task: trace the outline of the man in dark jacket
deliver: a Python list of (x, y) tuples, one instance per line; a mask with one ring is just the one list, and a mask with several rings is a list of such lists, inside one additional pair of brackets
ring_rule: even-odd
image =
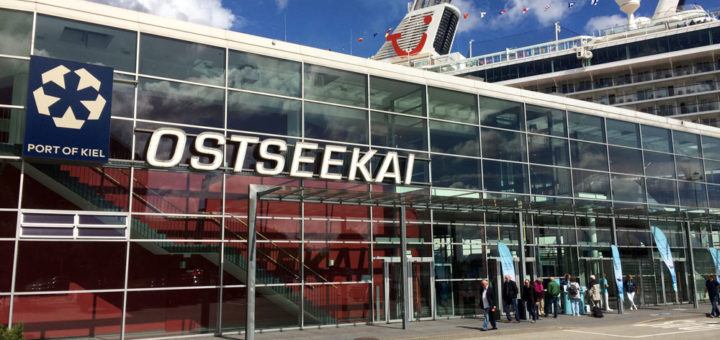
[(488, 331), (488, 321), (492, 326), (492, 330), (497, 329), (496, 324), (494, 313), (496, 309), (496, 304), (494, 300), (495, 294), (494, 290), (490, 287), (487, 280), (482, 280), (482, 287), (480, 293), (480, 307), (484, 309), (485, 313), (484, 323), (482, 331)]
[(530, 315), (531, 321), (529, 322), (534, 323), (538, 318), (537, 310), (535, 305), (536, 299), (536, 294), (533, 286), (530, 282), (530, 280), (526, 279), (522, 288), (521, 289), (521, 299), (523, 303), (525, 303), (527, 311)]
[(507, 319), (506, 323), (510, 323), (512, 320), (510, 312), (510, 306), (513, 306), (515, 314), (515, 323), (519, 323), (520, 318), (519, 317), (517, 300), (518, 290), (517, 286), (515, 281), (511, 280), (510, 275), (505, 275), (505, 280), (503, 284), (502, 294), (503, 304)]
[(708, 316), (712, 318), (716, 317), (720, 317), (720, 311), (718, 308), (718, 298), (719, 294), (718, 283), (715, 279), (715, 275), (709, 275), (706, 283), (705, 294), (708, 296), (712, 306), (711, 312)]

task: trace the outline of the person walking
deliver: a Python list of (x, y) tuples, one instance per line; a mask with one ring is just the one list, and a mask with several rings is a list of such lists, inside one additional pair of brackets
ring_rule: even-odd
[(544, 300), (544, 287), (541, 279), (537, 277), (533, 284), (533, 288), (535, 295), (535, 303), (536, 309), (535, 307), (536, 312), (538, 315), (538, 320), (540, 315), (544, 316), (542, 303)]
[(715, 279), (714, 275), (708, 275), (708, 278), (706, 282), (705, 293), (708, 296), (712, 306), (711, 312), (708, 316), (712, 318), (716, 317), (720, 317), (720, 310), (718, 309), (719, 297), (719, 292), (718, 288), (719, 284)]
[(571, 275), (566, 273), (562, 279), (560, 279), (561, 295), (560, 301), (561, 303), (561, 309), (564, 314), (571, 314), (571, 311), (569, 297), (567, 290), (568, 285), (571, 283)]
[(567, 286), (567, 290), (572, 316), (580, 316), (580, 306), (581, 288), (578, 282), (577, 277), (573, 277), (569, 279), (570, 282)]
[(526, 279), (523, 286), (521, 290), (521, 300), (525, 305), (527, 310), (530, 315), (530, 322), (533, 323), (538, 319), (537, 308), (535, 304), (536, 300), (536, 294), (533, 286), (530, 281), (531, 280)]
[(600, 290), (600, 284), (594, 279), (596, 279), (594, 275), (590, 275), (590, 281), (588, 285), (588, 292), (587, 292), (589, 300), (591, 301), (592, 307), (600, 307), (600, 302), (602, 298)]
[(614, 310), (610, 308), (609, 301), (609, 286), (607, 278), (605, 273), (603, 273), (603, 277), (600, 283), (601, 293), (601, 294), (604, 298), (604, 301), (605, 311), (612, 311)]
[(632, 275), (631, 274), (627, 274), (626, 278), (627, 278), (624, 284), (624, 286), (630, 305), (630, 310), (636, 310), (638, 309), (634, 302), (635, 292), (636, 294), (637, 287)]
[(510, 311), (510, 306), (513, 306), (515, 315), (515, 323), (519, 323), (520, 317), (518, 310), (518, 305), (517, 301), (518, 289), (517, 285), (515, 281), (511, 280), (510, 275), (506, 274), (502, 292), (503, 306), (506, 314), (507, 320), (505, 323), (509, 323), (512, 322)]
[(547, 304), (548, 311), (547, 309), (546, 313), (549, 317), (549, 311), (552, 310), (553, 316), (555, 318), (557, 318), (559, 309), (559, 298), (561, 293), (561, 289), (559, 284), (554, 277), (550, 277), (550, 280), (548, 284), (547, 292), (549, 296)]
[(485, 313), (483, 328), (480, 330), (484, 331), (488, 331), (488, 322), (492, 325), (493, 330), (497, 329), (494, 312), (496, 311), (496, 304), (494, 300), (495, 294), (493, 288), (489, 287), (489, 284), (487, 280), (482, 280), (481, 284), (482, 284), (481, 292), (480, 307), (484, 309)]

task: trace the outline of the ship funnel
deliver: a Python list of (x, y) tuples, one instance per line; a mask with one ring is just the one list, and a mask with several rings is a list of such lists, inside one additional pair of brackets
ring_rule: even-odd
[(614, 0), (620, 6), (620, 10), (628, 16), (628, 23), (629, 29), (635, 29), (636, 25), (635, 21), (634, 14), (640, 6), (640, 0)]

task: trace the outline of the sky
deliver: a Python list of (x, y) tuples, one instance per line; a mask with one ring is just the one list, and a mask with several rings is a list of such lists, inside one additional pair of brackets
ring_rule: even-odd
[[(383, 45), (385, 32), (390, 28), (394, 28), (406, 14), (409, 0), (90, 0), (97, 2), (240, 32), (363, 57), (370, 57)], [(569, 9), (567, 0), (453, 0), (452, 4), (459, 8), (468, 18), (461, 18), (452, 51), (467, 55), (470, 40), (474, 40), (473, 55), (477, 55), (554, 40), (554, 22), (558, 21), (562, 27), (560, 38), (566, 38), (580, 34), (591, 34), (598, 30), (628, 23), (626, 17), (619, 9), (614, 0), (600, 0), (593, 6), (590, 0), (579, 0)], [(659, 0), (645, 0), (635, 15), (651, 17)], [(694, 0), (687, 3), (696, 3), (708, 9), (720, 10), (720, 0)]]

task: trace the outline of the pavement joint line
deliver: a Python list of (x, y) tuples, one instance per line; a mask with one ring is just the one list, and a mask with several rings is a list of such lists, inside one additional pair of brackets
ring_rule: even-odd
[(665, 317), (659, 317), (657, 318), (651, 319), (638, 322), (635, 324), (643, 324), (651, 322), (658, 321), (666, 319)]

